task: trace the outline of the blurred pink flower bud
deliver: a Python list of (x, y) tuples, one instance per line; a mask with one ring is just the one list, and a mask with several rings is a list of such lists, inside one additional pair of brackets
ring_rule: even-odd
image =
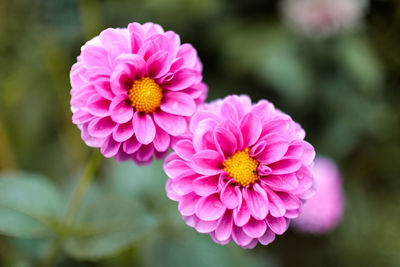
[(322, 234), (334, 229), (339, 223), (344, 210), (344, 195), (342, 185), (341, 177), (337, 167), (332, 160), (317, 156), (312, 171), (314, 175), (316, 186), (316, 192), (315, 196), (307, 200), (303, 207), (299, 217), (293, 220), (293, 226), (300, 231), (318, 234)]

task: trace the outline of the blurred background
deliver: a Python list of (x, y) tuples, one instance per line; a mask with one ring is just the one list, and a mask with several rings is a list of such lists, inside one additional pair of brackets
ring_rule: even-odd
[[(245, 266), (400, 266), (400, 2), (396, 0), (350, 0), (336, 1), (314, 0), (275, 1), (255, 0), (120, 0), (1, 0), (0, 8), (0, 178), (16, 177), (15, 182), (0, 183), (0, 265), (8, 266)], [(242, 250), (233, 244), (217, 246), (208, 235), (200, 234), (183, 223), (177, 210), (177, 204), (165, 197), (164, 186), (167, 177), (162, 170), (162, 161), (140, 169), (132, 163), (119, 163), (111, 159), (102, 159), (94, 181), (78, 213), (76, 226), (60, 230), (59, 225), (70, 195), (90, 156), (96, 150), (86, 147), (80, 137), (80, 131), (71, 123), (69, 71), (84, 43), (107, 27), (124, 27), (132, 21), (160, 23), (167, 30), (173, 30), (180, 34), (181, 40), (194, 45), (204, 65), (204, 80), (210, 87), (208, 101), (230, 94), (249, 94), (254, 101), (265, 98), (290, 115), (306, 129), (307, 137), (319, 153), (335, 160), (342, 174), (346, 196), (346, 209), (339, 227), (325, 235), (305, 235), (290, 229), (267, 247), (258, 246), (255, 250)]]

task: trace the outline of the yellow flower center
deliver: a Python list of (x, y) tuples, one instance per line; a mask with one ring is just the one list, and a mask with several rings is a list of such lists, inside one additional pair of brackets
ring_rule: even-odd
[(244, 187), (248, 185), (253, 183), (258, 180), (257, 169), (259, 163), (249, 155), (249, 150), (247, 147), (245, 150), (236, 152), (233, 156), (229, 158), (223, 163), (224, 167), (224, 171), (226, 171), (229, 175), (231, 177), (240, 185)]
[(140, 112), (150, 113), (155, 111), (161, 105), (162, 95), (162, 88), (152, 79), (148, 77), (145, 77), (134, 81), (131, 89), (129, 90), (128, 95), (133, 107)]

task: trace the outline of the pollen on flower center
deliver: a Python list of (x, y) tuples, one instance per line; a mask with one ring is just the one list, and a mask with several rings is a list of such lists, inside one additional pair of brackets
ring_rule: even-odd
[(150, 113), (155, 111), (161, 104), (162, 96), (162, 88), (152, 79), (148, 77), (145, 77), (134, 81), (131, 89), (129, 90), (128, 95), (133, 107), (138, 111), (143, 112)]
[(229, 158), (223, 163), (224, 169), (229, 175), (231, 177), (240, 185), (244, 187), (248, 185), (253, 183), (258, 180), (257, 169), (259, 163), (249, 155), (249, 150), (247, 147), (245, 150), (236, 152), (233, 156)]

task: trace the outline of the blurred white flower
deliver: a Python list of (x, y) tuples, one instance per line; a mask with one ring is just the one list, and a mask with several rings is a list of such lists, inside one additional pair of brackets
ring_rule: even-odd
[(359, 23), (365, 13), (368, 4), (368, 0), (284, 0), (282, 3), (282, 10), (284, 18), (287, 24), (294, 30), (310, 37), (321, 38), (331, 36), (341, 31), (354, 29)]

